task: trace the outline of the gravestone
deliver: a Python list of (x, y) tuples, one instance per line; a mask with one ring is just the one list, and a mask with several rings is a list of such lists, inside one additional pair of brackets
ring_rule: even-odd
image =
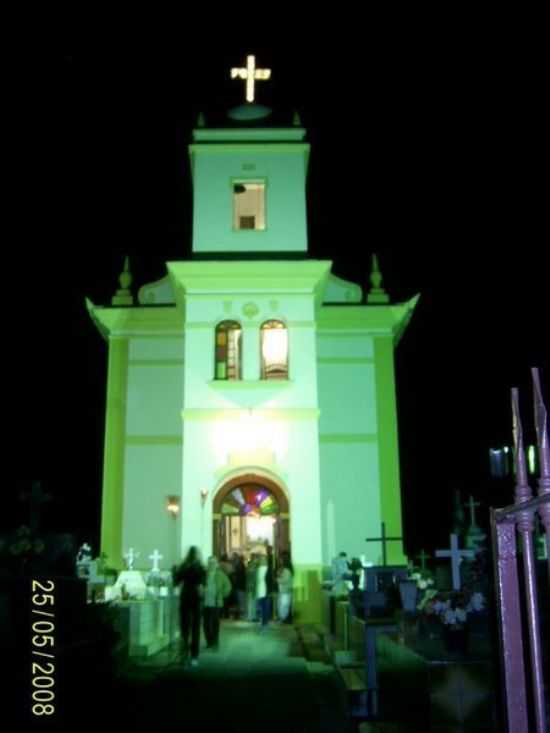
[(120, 598), (121, 600), (125, 600), (125, 595), (132, 599), (139, 600), (145, 599), (148, 591), (141, 572), (136, 570), (126, 570), (121, 572), (111, 591), (105, 596), (109, 595), (110, 599)]
[(404, 566), (372, 566), (364, 569), (365, 576), (364, 607), (366, 617), (376, 618), (391, 615), (400, 605), (400, 599), (398, 587), (401, 581), (406, 581), (408, 577), (408, 568)]
[(402, 608), (405, 612), (410, 614), (416, 612), (418, 600), (418, 586), (415, 580), (405, 580), (399, 582), (399, 590)]

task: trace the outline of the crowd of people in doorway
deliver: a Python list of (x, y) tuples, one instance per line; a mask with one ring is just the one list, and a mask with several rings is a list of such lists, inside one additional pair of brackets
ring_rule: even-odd
[(283, 552), (275, 562), (272, 547), (267, 544), (265, 553), (252, 553), (247, 561), (236, 552), (230, 558), (223, 554), (219, 560), (214, 556), (209, 557), (205, 568), (202, 562), (199, 549), (191, 547), (181, 565), (173, 569), (174, 585), (181, 585), (180, 600), (180, 627), (185, 659), (193, 666), (197, 666), (199, 657), (201, 621), (208, 650), (219, 649), (220, 619), (236, 619), (259, 623), (259, 631), (264, 632), (271, 622), (292, 624), (292, 589), (294, 572), (289, 552)]

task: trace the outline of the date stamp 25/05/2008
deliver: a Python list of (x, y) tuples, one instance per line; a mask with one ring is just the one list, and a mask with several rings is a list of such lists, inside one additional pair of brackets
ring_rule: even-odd
[(54, 653), (55, 639), (55, 583), (51, 580), (32, 580), (31, 619), (31, 686), (32, 712), (34, 716), (49, 716), (55, 713), (55, 657)]

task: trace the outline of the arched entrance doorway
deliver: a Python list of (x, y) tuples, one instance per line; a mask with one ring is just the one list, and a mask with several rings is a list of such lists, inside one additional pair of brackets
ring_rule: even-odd
[(213, 511), (213, 553), (219, 557), (224, 553), (229, 555), (236, 552), (247, 557), (253, 552), (260, 551), (265, 547), (266, 542), (272, 546), (276, 557), (283, 551), (290, 551), (289, 516), (289, 506), (286, 496), (280, 487), (273, 480), (254, 474), (245, 474), (229, 480), (218, 492), (214, 500)]

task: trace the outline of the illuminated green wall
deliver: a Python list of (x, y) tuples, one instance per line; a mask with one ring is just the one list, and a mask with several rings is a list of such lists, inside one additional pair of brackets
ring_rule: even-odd
[(130, 339), (128, 367), (124, 485), (124, 506), (123, 543), (125, 548), (134, 547), (142, 553), (135, 567), (148, 568), (151, 564), (147, 557), (157, 548), (163, 556), (161, 567), (168, 568), (180, 558), (180, 518), (175, 520), (166, 510), (166, 498), (171, 495), (179, 496), (181, 492), (182, 454), (182, 433), (181, 410), (183, 403), (184, 340), (181, 336), (169, 338), (161, 333), (137, 336)]
[[(380, 563), (380, 545), (365, 543), (365, 536), (378, 536), (383, 520), (389, 535), (402, 534), (393, 353), (418, 300), (395, 305), (362, 305), (362, 288), (330, 274), (331, 262), (314, 260), (197, 260), (168, 262), (168, 277), (140, 288), (140, 306), (132, 308), (100, 308), (88, 302), (88, 311), (102, 334), (110, 341), (101, 545), (118, 567), (122, 553), (131, 546), (141, 553), (137, 567), (150, 568), (149, 553), (158, 548), (163, 556), (161, 567), (170, 567), (194, 543), (207, 555), (212, 551), (213, 500), (227, 481), (246, 473), (275, 480), (289, 499), (290, 537), (296, 574), (295, 592), (297, 616), (302, 621), (320, 620), (320, 580), (335, 554), (342, 550)], [(302, 129), (250, 129), (198, 129), (190, 149), (194, 190), (193, 251), (198, 254), (307, 252), (305, 185), (309, 149)], [(289, 333), (289, 379), (269, 382), (260, 380), (260, 327), (269, 318), (284, 321)], [(242, 324), (242, 381), (230, 382), (213, 380), (215, 324), (230, 318)], [(233, 231), (233, 181), (266, 180), (266, 231)], [(179, 495), (182, 515), (175, 521), (166, 510), (166, 496)], [(391, 563), (405, 562), (401, 544), (390, 544), (388, 556)]]
[(108, 341), (108, 369), (105, 436), (101, 525), (101, 552), (106, 553), (111, 567), (122, 568), (123, 485), (124, 479), (124, 453), (128, 356), (128, 343), (126, 338), (114, 337)]
[[(195, 139), (202, 141), (191, 145), (194, 196), (193, 219), (193, 252), (305, 252), (307, 248), (305, 185), (309, 146), (301, 142), (305, 130), (297, 129), (265, 131), (265, 140), (259, 140), (258, 130), (195, 130)], [(233, 184), (234, 180), (263, 180), (266, 185), (266, 229), (262, 231), (233, 231)]]

